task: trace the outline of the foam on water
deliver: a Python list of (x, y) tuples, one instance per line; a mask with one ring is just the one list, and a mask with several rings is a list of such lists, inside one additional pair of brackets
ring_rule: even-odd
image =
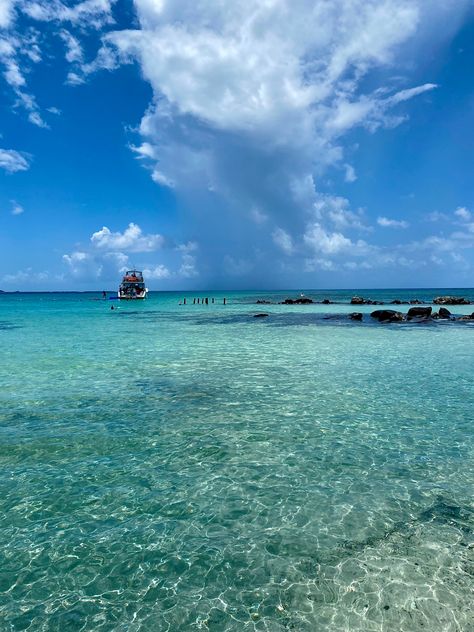
[[(180, 296), (153, 294), (144, 304), (127, 304), (111, 312), (109, 303), (84, 295), (0, 296), (1, 383), (0, 402), (0, 626), (1, 630), (234, 631), (468, 631), (474, 629), (471, 604), (474, 568), (473, 447), (473, 326), (452, 324), (429, 326), (372, 325), (324, 320), (324, 314), (354, 311), (349, 305), (264, 306), (271, 318), (253, 320), (255, 294), (227, 294), (229, 305), (218, 304), (177, 306)], [(470, 312), (469, 306), (452, 311)]]

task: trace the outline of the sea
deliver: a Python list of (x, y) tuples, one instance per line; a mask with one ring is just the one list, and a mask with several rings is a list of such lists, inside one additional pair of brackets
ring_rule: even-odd
[[(151, 292), (147, 301), (120, 302), (96, 293), (0, 294), (0, 631), (235, 632), (250, 631), (285, 632), (468, 632), (474, 630), (473, 590), (474, 582), (474, 321), (443, 321), (382, 324), (370, 319), (371, 305), (350, 306), (352, 294), (388, 303), (395, 299), (432, 301), (439, 294), (461, 295), (474, 302), (474, 289), (444, 289), (312, 291), (306, 289), (268, 292)], [(282, 300), (302, 294), (319, 301), (330, 299), (333, 304), (281, 305)], [(456, 315), (472, 313), (474, 305), (448, 308)], [(352, 322), (347, 315), (352, 311), (364, 312), (363, 322)], [(393, 307), (406, 312), (407, 304)]]

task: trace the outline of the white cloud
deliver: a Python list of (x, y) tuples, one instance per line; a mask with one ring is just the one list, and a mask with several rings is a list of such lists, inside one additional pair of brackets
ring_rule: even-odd
[(41, 116), (34, 96), (28, 93), (27, 89), (26, 74), (31, 64), (41, 62), (41, 55), (38, 43), (38, 35), (34, 30), (30, 30), (25, 34), (21, 35), (7, 31), (0, 39), (0, 67), (3, 66), (3, 77), (12, 90), (15, 97), (14, 108), (22, 108), (27, 112), (29, 121), (41, 127), (47, 127)]
[(148, 279), (152, 280), (170, 278), (171, 274), (168, 268), (161, 264), (151, 268), (145, 268), (143, 271), (144, 278), (148, 280)]
[[(473, 265), (460, 253), (474, 249), (474, 222), (468, 221), (473, 217), (468, 210), (461, 206), (461, 212), (456, 215), (462, 219), (464, 231), (456, 231), (446, 236), (442, 234), (428, 236), (418, 241), (404, 242), (386, 247), (368, 243), (362, 240), (352, 240), (342, 233), (330, 232), (317, 223), (309, 223), (303, 236), (303, 245), (307, 248), (301, 252), (304, 256), (304, 269), (308, 272), (329, 271), (327, 272), (343, 271), (391, 269), (410, 269), (427, 267), (431, 264), (446, 266), (463, 273), (469, 271)], [(392, 221), (396, 221), (395, 228), (399, 227), (399, 220), (388, 220), (388, 227), (393, 227)], [(460, 222), (451, 221), (453, 225)], [(443, 215), (443, 220), (448, 217)]]
[(14, 10), (16, 2), (16, 0), (0, 0), (0, 28), (5, 28), (9, 27), (13, 19)]
[(398, 220), (387, 218), (380, 215), (377, 219), (377, 224), (383, 227), (392, 228), (403, 229), (408, 228), (409, 224), (406, 220)]
[(362, 210), (355, 212), (350, 209), (349, 200), (343, 197), (326, 194), (315, 194), (313, 205), (313, 216), (320, 222), (330, 222), (337, 230), (344, 230), (349, 228), (361, 231), (369, 231), (370, 229), (364, 222), (365, 217)]
[(84, 252), (78, 251), (74, 251), (70, 255), (66, 254), (63, 255), (63, 259), (68, 265), (73, 266), (86, 261), (90, 260), (90, 255)]
[(60, 32), (60, 36), (64, 43), (66, 48), (65, 58), (69, 63), (78, 62), (78, 63), (83, 61), (83, 52), (82, 47), (78, 39), (65, 29)]
[(72, 86), (84, 84), (86, 80), (83, 76), (75, 72), (71, 71), (67, 73), (66, 82), (67, 84)]
[(337, 270), (338, 266), (333, 261), (329, 259), (319, 258), (313, 258), (311, 259), (306, 259), (304, 269), (306, 272), (323, 271), (328, 272)]
[(174, 188), (175, 184), (173, 180), (168, 177), (162, 172), (156, 168), (152, 170), (152, 178), (154, 182), (165, 187)]
[(367, 97), (363, 97), (358, 101), (351, 101), (346, 98), (339, 99), (334, 109), (329, 125), (330, 129), (336, 134), (344, 132), (357, 125), (361, 124), (374, 110), (376, 106), (376, 102)]
[(98, 248), (113, 250), (123, 250), (131, 252), (147, 252), (156, 250), (162, 247), (165, 239), (159, 234), (143, 234), (142, 229), (136, 224), (132, 222), (128, 226), (123, 233), (117, 232), (112, 232), (108, 227), (104, 227), (91, 236), (91, 243)]
[(250, 212), (250, 217), (254, 223), (260, 225), (265, 223), (268, 219), (268, 214), (265, 213), (257, 207), (253, 207)]
[[(33, 63), (39, 63), (42, 59), (41, 46), (45, 45), (46, 38), (30, 25), (15, 24), (15, 16), (24, 13), (31, 20), (42, 22), (66, 23), (77, 30), (82, 38), (87, 30), (98, 29), (113, 23), (112, 8), (115, 0), (84, 0), (71, 5), (58, 0), (0, 0), (0, 27), (3, 31), (0, 38), (0, 66), (3, 66), (3, 77), (16, 96), (15, 107), (20, 107), (26, 110), (28, 120), (36, 126), (47, 128), (48, 124), (44, 119), (41, 108), (37, 105), (35, 97), (29, 93), (26, 79)], [(66, 61), (79, 67), (83, 61), (82, 47), (79, 38), (64, 28), (59, 34), (66, 46)], [(82, 72), (69, 71), (67, 83), (80, 83)], [(104, 55), (99, 57), (106, 67)]]
[(112, 269), (116, 269), (121, 272), (126, 270), (129, 264), (129, 257), (125, 253), (119, 252), (107, 252), (104, 256), (104, 260), (114, 268)]
[[(332, 121), (336, 128), (346, 128), (361, 120), (373, 108), (373, 99), (350, 101), (351, 87), (341, 81), (345, 73), (355, 67), (360, 77), (372, 66), (387, 64), (391, 59), (392, 49), (416, 31), (420, 16), (420, 4), (405, 2), (346, 1), (337, 5), (321, 1), (300, 0), (297, 7), (284, 1), (251, 5), (243, 0), (233, 2), (231, 7), (208, 0), (193, 6), (183, 0), (137, 0), (136, 5), (142, 31), (118, 31), (106, 38), (125, 56), (135, 56), (140, 60), (144, 74), (158, 93), (181, 112), (192, 115), (218, 128), (269, 133), (278, 132), (273, 143), (286, 142), (296, 133), (309, 132), (313, 124), (324, 114), (323, 109), (312, 116), (315, 104), (326, 103), (342, 90), (348, 98), (340, 100), (336, 117)], [(421, 92), (422, 86), (394, 95), (392, 102), (399, 102)]]
[(287, 255), (292, 255), (294, 248), (291, 236), (286, 231), (279, 227), (277, 227), (272, 233), (272, 238), (274, 243)]
[(111, 14), (113, 0), (84, 0), (72, 6), (67, 5), (58, 0), (39, 0), (35, 1), (31, 1), (22, 5), (22, 10), (31, 18), (39, 21), (62, 22), (68, 22), (76, 26), (98, 28), (113, 22), (112, 13)]
[(30, 267), (25, 270), (19, 270), (18, 272), (4, 275), (1, 280), (6, 283), (10, 284), (14, 284), (19, 283), (29, 285), (33, 283), (47, 281), (50, 276), (47, 271), (43, 271), (37, 272), (33, 270), (34, 269)]
[(446, 214), (438, 211), (434, 211), (426, 215), (426, 219), (431, 222), (449, 221), (449, 216)]
[(338, 135), (358, 125), (363, 125), (373, 132), (381, 126), (393, 127), (403, 122), (407, 117), (403, 116), (390, 114), (390, 110), (396, 105), (436, 88), (436, 84), (427, 83), (419, 86), (399, 91), (385, 98), (381, 96), (386, 90), (377, 90), (371, 94), (362, 96), (357, 100), (353, 100), (352, 94), (349, 100), (347, 96), (337, 97), (337, 106), (329, 123), (332, 130)]
[(194, 241), (188, 241), (187, 243), (179, 244), (176, 248), (176, 250), (185, 254), (198, 250), (198, 243)]
[(44, 128), (49, 128), (49, 125), (45, 122), (37, 110), (32, 112), (30, 112), (28, 116), (28, 120), (33, 124), (39, 127)]
[(24, 209), (21, 205), (14, 201), (12, 201), (12, 207), (11, 214), (16, 216), (24, 213)]
[(335, 255), (344, 252), (350, 251), (353, 247), (352, 241), (341, 233), (337, 232), (328, 232), (318, 223), (312, 223), (307, 229), (304, 235), (304, 243), (314, 251), (329, 255)]
[(95, 279), (112, 279), (116, 281), (119, 274), (125, 270), (129, 262), (126, 254), (118, 251), (102, 252), (90, 252), (83, 250), (76, 250), (69, 254), (64, 254), (62, 258), (64, 263), (68, 266), (69, 271), (72, 276), (78, 279), (88, 280)]
[(0, 149), (0, 168), (6, 169), (5, 170), (10, 173), (13, 173), (21, 171), (25, 171), (29, 169), (29, 158), (26, 154), (10, 149)]
[[(165, 245), (165, 239), (160, 234), (144, 234), (138, 225), (131, 222), (123, 232), (111, 232), (107, 226), (93, 233), (88, 247), (79, 249), (62, 256), (63, 262), (67, 265), (69, 272), (74, 278), (83, 280), (92, 279), (100, 279), (107, 282), (118, 282), (118, 276), (131, 266), (129, 253), (142, 253), (155, 251)], [(174, 269), (164, 263), (148, 265), (140, 264), (135, 258), (133, 266), (141, 265), (146, 280), (162, 280), (174, 277), (179, 277), (189, 279), (199, 276), (196, 253), (199, 247), (197, 241), (189, 241), (176, 245), (169, 244), (168, 255), (175, 264)]]
[[(387, 111), (437, 86), (427, 83), (394, 92), (386, 85), (367, 94), (360, 94), (361, 81), (372, 69), (392, 65), (403, 44), (427, 23), (431, 25), (442, 19), (447, 32), (468, 4), (463, 0), (448, 14), (442, 0), (431, 0), (428, 6), (420, 0), (342, 0), (338, 3), (321, 0), (283, 0), (262, 3), (234, 0), (231, 4), (205, 0), (193, 5), (186, 0), (134, 0), (141, 28), (108, 33), (104, 38), (103, 63), (99, 58), (85, 72), (115, 64), (114, 49), (124, 63), (137, 58), (143, 74), (154, 89), (154, 102), (145, 115), (140, 128), (144, 142), (133, 150), (158, 165), (152, 173), (156, 182), (166, 186), (180, 187), (189, 184), (190, 172), (200, 171), (199, 181), (206, 186), (212, 180), (212, 189), (229, 192), (229, 183), (215, 182), (223, 177), (220, 156), (224, 145), (219, 142), (219, 135), (239, 133), (239, 148), (245, 147), (270, 162), (279, 148), (298, 153), (299, 170), (311, 172), (315, 163), (328, 164), (341, 159), (342, 151), (334, 142), (346, 131), (356, 125), (364, 125), (373, 130), (382, 125), (394, 126), (404, 120), (405, 113), (391, 115)], [(347, 182), (355, 179), (354, 169), (345, 165)], [(242, 178), (232, 178), (232, 187)], [(187, 168), (188, 160), (195, 168)]]
[(345, 172), (345, 181), (351, 183), (356, 181), (357, 179), (356, 171), (352, 165), (346, 163), (344, 166)]
[(13, 59), (11, 58), (7, 60), (6, 59), (5, 64), (6, 68), (3, 74), (6, 81), (11, 87), (15, 88), (19, 88), (23, 87), (26, 83), (25, 79), (23, 75), (20, 70), (18, 63)]
[(465, 207), (458, 207), (454, 213), (457, 217), (464, 221), (470, 221), (472, 217), (472, 215), (470, 211)]
[(392, 104), (396, 104), (408, 100), (425, 92), (431, 91), (439, 86), (435, 85), (437, 84), (428, 83), (412, 88), (402, 90), (398, 92), (394, 95), (388, 98), (388, 101)]
[(138, 146), (130, 145), (130, 149), (137, 154), (138, 154), (137, 159), (149, 158), (157, 158), (156, 149), (154, 146), (147, 142), (145, 142)]

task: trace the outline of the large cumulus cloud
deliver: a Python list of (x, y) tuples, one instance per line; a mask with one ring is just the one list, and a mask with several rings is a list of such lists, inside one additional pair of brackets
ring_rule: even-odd
[[(171, 187), (185, 200), (188, 224), (209, 254), (209, 268), (219, 269), (218, 262), (237, 257), (246, 264), (239, 266), (249, 278), (264, 267), (262, 252), (273, 248), (287, 256), (312, 257), (311, 249), (334, 257), (351, 248), (332, 248), (328, 244), (350, 245), (362, 243), (341, 232), (342, 227), (353, 233), (367, 228), (346, 203), (323, 198), (317, 181), (328, 168), (340, 169), (349, 183), (357, 177), (344, 152), (344, 135), (356, 126), (364, 126), (369, 134), (382, 126), (397, 126), (407, 117), (405, 103), (437, 87), (428, 80), (417, 85), (386, 80), (375, 82), (374, 70), (388, 78), (436, 33), (453, 33), (469, 3), (434, 0), (269, 0), (265, 2), (202, 0), (192, 3), (186, 0), (134, 0), (139, 25), (136, 29), (111, 32), (105, 37), (102, 52), (110, 64), (110, 55), (116, 55), (117, 63), (138, 60), (143, 77), (152, 85), (154, 97), (139, 126), (140, 141), (132, 147), (159, 185)], [(328, 208), (339, 204), (338, 224), (321, 211), (321, 198)], [(256, 217), (270, 219), (261, 223)]]

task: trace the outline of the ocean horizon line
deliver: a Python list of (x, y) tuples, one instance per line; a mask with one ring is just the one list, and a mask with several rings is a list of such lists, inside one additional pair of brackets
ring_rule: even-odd
[[(338, 292), (401, 291), (405, 292), (410, 291), (442, 290), (459, 291), (474, 290), (474, 286), (429, 286), (407, 287), (387, 287), (356, 287), (334, 288), (252, 288), (235, 289), (223, 288), (179, 289), (149, 289), (149, 293), (183, 293), (187, 294), (209, 292), (224, 292), (233, 293), (256, 292), (269, 293), (298, 292)], [(25, 294), (79, 294), (100, 293), (104, 292), (109, 293), (117, 293), (117, 289), (57, 290), (0, 290), (0, 295)]]

